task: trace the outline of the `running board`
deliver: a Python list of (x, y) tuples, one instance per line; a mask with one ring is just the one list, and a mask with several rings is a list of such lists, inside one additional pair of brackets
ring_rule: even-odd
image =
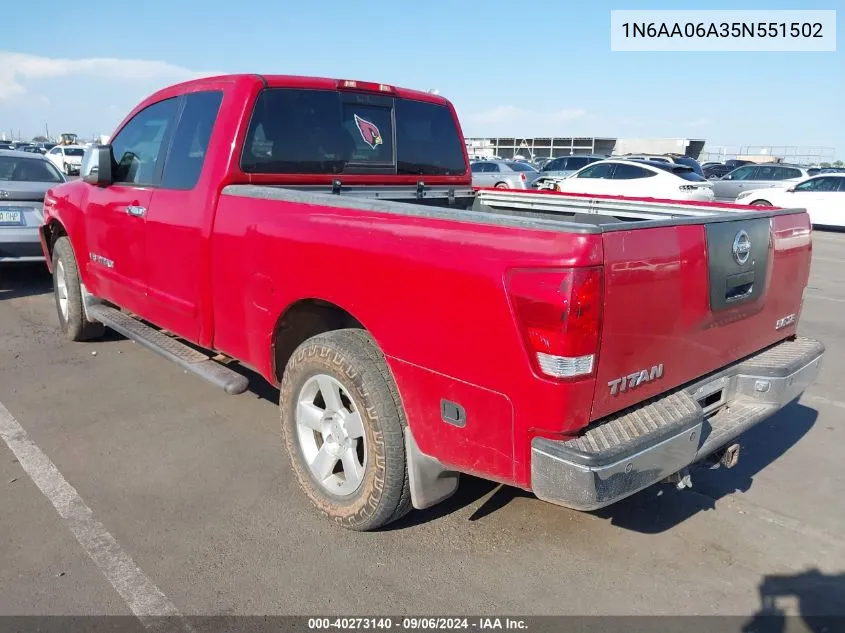
[(247, 390), (249, 382), (246, 377), (216, 362), (206, 355), (170, 336), (116, 309), (100, 304), (87, 306), (87, 313), (89, 318), (97, 321), (168, 359), (185, 369), (221, 388), (230, 394), (240, 394)]

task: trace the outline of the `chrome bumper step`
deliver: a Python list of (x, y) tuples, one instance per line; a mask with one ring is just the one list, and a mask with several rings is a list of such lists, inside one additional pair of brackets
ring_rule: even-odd
[(540, 499), (582, 510), (596, 509), (609, 505), (669, 476), (721, 449), (745, 431), (767, 418), (796, 398), (814, 381), (819, 372), (825, 346), (814, 340), (799, 338), (782, 342), (659, 398), (616, 414), (591, 426), (579, 437), (563, 441), (536, 438), (532, 443), (532, 489)]

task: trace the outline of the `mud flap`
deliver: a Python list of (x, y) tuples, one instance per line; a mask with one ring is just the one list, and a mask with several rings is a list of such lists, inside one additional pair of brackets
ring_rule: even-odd
[(413, 507), (418, 510), (428, 508), (451, 497), (456, 491), (458, 487), (460, 474), (447, 468), (436, 459), (421, 452), (409, 427), (405, 428), (405, 445), (411, 497)]

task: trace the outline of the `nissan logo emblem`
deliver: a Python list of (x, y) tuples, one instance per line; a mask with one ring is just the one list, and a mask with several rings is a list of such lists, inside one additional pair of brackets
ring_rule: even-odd
[(732, 249), (733, 256), (736, 262), (740, 265), (744, 265), (749, 259), (751, 251), (751, 244), (747, 231), (741, 230), (736, 235), (733, 242)]

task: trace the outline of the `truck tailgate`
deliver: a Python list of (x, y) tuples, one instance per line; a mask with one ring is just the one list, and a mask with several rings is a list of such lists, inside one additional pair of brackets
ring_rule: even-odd
[(603, 232), (605, 297), (603, 323), (591, 420), (596, 420), (705, 375), (794, 334), (809, 273), (811, 250), (810, 225), (807, 213), (772, 213), (751, 217), (702, 220), (670, 226), (627, 227)]

